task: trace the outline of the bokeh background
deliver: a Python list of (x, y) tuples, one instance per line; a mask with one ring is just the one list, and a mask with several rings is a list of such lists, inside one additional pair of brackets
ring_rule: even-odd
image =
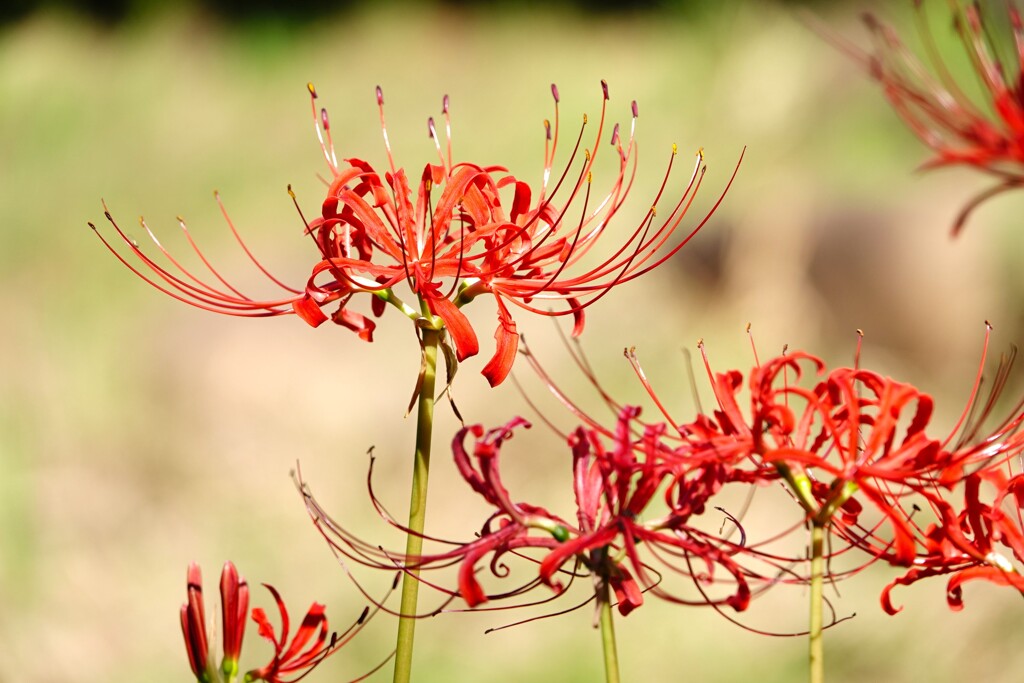
[[(152, 290), (112, 259), (85, 223), (103, 224), (101, 197), (135, 237), (140, 213), (174, 251), (185, 253), (174, 216), (182, 214), (214, 262), (252, 292), (271, 291), (234, 245), (210, 193), (217, 189), (252, 247), (279, 277), (301, 284), (315, 258), (284, 188), (292, 182), (308, 215), (317, 213), (326, 169), (311, 129), (306, 81), (314, 81), (330, 113), (340, 155), (385, 162), (372, 89), (384, 87), (391, 140), (398, 162), (414, 174), (435, 156), (424, 122), (451, 95), (456, 158), (504, 165), (526, 180), (539, 179), (551, 81), (559, 85), (566, 131), (600, 107), (600, 78), (611, 85), (611, 120), (628, 121), (630, 100), (639, 101), (640, 176), (623, 231), (642, 216), (675, 142), (683, 160), (703, 145), (710, 169), (692, 216), (707, 212), (747, 147), (737, 180), (714, 218), (679, 256), (643, 280), (618, 289), (589, 311), (584, 346), (605, 387), (627, 402), (645, 401), (621, 349), (635, 345), (649, 375), (681, 418), (693, 412), (684, 353), (703, 338), (718, 369), (752, 365), (745, 325), (751, 323), (762, 355), (788, 344), (841, 364), (851, 361), (857, 327), (866, 331), (864, 362), (936, 395), (940, 425), (951, 425), (964, 402), (979, 359), (985, 318), (994, 322), (996, 351), (1022, 340), (1020, 195), (983, 205), (957, 241), (948, 236), (954, 215), (985, 181), (963, 170), (912, 173), (926, 155), (857, 66), (806, 26), (805, 11), (840, 34), (866, 45), (860, 2), (803, 4), (729, 0), (698, 3), (371, 3), (207, 3), (169, 10), (156, 3), (5, 3), (0, 38), (0, 682), (189, 681), (178, 621), (188, 561), (201, 561), (212, 595), (221, 562), (232, 558), (252, 584), (273, 583), (298, 615), (314, 600), (325, 602), (334, 625), (348, 625), (364, 604), (309, 522), (289, 475), (298, 463), (325, 506), (357, 533), (399, 548), (401, 540), (371, 513), (366, 494), (367, 448), (377, 449), (376, 489), (395, 511), (405, 509), (414, 423), (403, 416), (419, 360), (409, 323), (388, 311), (372, 345), (328, 324), (314, 331), (295, 319), (235, 320), (190, 309)], [(833, 681), (1017, 681), (1024, 659), (1018, 641), (1020, 598), (987, 585), (968, 587), (964, 612), (947, 610), (941, 580), (897, 592), (908, 608), (895, 618), (883, 615), (876, 596), (893, 571), (879, 567), (839, 586), (838, 613), (858, 615), (827, 633), (828, 671)], [(520, 619), (518, 612), (444, 615), (421, 624), (415, 672), (419, 681), (593, 681), (601, 678), (600, 644), (589, 607), (487, 635), (484, 630)], [(804, 678), (805, 640), (756, 636), (707, 611), (650, 603), (617, 625), (626, 680), (790, 681)], [(505, 448), (512, 495), (568, 512), (568, 451), (542, 425)], [(512, 382), (491, 391), (478, 373), (489, 353), (495, 312), (483, 301), (471, 308), (483, 345), (482, 357), (464, 363), (454, 391), (466, 421), (494, 425), (530, 410)], [(440, 405), (429, 526), (440, 534), (470, 537), (484, 511), (457, 481), (444, 451), (457, 422)], [(382, 615), (310, 680), (348, 680), (370, 669), (392, 649), (393, 621)], [(601, 408), (571, 363), (550, 319), (517, 318), (538, 357), (579, 400)], [(751, 614), (754, 625), (784, 631), (802, 628), (806, 596), (796, 590)], [(522, 364), (516, 374), (553, 420), (570, 423)], [(242, 664), (257, 667), (270, 653), (250, 629)], [(910, 28), (909, 2), (881, 8), (897, 24)], [(379, 595), (390, 578), (367, 577)], [(254, 604), (272, 606), (257, 586)]]

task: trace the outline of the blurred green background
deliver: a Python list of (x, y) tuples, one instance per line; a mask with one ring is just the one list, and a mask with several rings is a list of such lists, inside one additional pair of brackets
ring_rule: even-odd
[[(734, 0), (702, 3), (558, 4), (389, 3), (343, 6), (293, 1), (285, 14), (262, 4), (215, 3), (171, 11), (143, 2), (110, 7), (6, 5), (0, 38), (0, 304), (5, 320), (0, 338), (0, 682), (182, 681), (190, 679), (177, 619), (188, 561), (202, 562), (211, 595), (223, 560), (232, 559), (252, 584), (273, 583), (299, 618), (310, 601), (323, 601), (338, 628), (357, 616), (364, 604), (311, 526), (288, 475), (297, 462), (325, 506), (361, 535), (400, 547), (369, 510), (365, 484), (368, 447), (377, 447), (377, 490), (395, 511), (405, 509), (413, 423), (402, 417), (419, 359), (408, 322), (388, 312), (372, 345), (331, 324), (313, 331), (295, 318), (237, 321), (184, 307), (146, 286), (108, 255), (85, 222), (104, 224), (100, 198), (137, 238), (140, 213), (176, 253), (185, 253), (174, 216), (182, 214), (213, 261), (254, 294), (271, 291), (234, 246), (210, 193), (217, 189), (254, 250), (279, 277), (302, 284), (315, 258), (284, 188), (292, 182), (308, 216), (318, 211), (325, 167), (311, 127), (306, 82), (313, 80), (330, 112), (339, 154), (385, 163), (372, 89), (384, 87), (392, 147), (412, 176), (435, 156), (424, 122), (451, 95), (456, 159), (503, 165), (530, 182), (539, 179), (551, 81), (559, 85), (568, 138), (583, 112), (598, 113), (602, 77), (611, 85), (611, 120), (628, 121), (630, 100), (638, 99), (641, 171), (623, 231), (644, 214), (675, 142), (683, 161), (703, 145), (710, 170), (692, 216), (706, 213), (747, 146), (739, 176), (717, 215), (679, 256), (641, 281), (619, 288), (589, 311), (584, 344), (604, 384), (625, 402), (643, 402), (643, 393), (620, 351), (635, 345), (649, 375), (681, 419), (693, 412), (682, 351), (703, 337), (717, 369), (751, 367), (745, 324), (750, 322), (763, 355), (789, 343), (840, 365), (851, 361), (857, 327), (866, 331), (864, 363), (937, 395), (940, 429), (956, 419), (976, 370), (986, 318), (995, 324), (997, 350), (1022, 340), (1020, 194), (984, 204), (956, 242), (947, 233), (958, 210), (986, 181), (960, 169), (914, 175), (925, 153), (862, 73), (800, 19), (807, 6)], [(964, 612), (948, 612), (941, 581), (896, 592), (908, 609), (889, 618), (878, 607), (877, 593), (894, 572), (879, 567), (839, 586), (838, 613), (858, 616), (827, 633), (828, 670), (832, 681), (1017, 681), (1024, 659), (1016, 638), (1023, 613), (1019, 598), (989, 585), (968, 587)], [(601, 678), (599, 639), (589, 608), (488, 635), (483, 630), (517, 620), (518, 612), (446, 615), (421, 624), (415, 676), (420, 681), (592, 681)], [(625, 680), (793, 681), (805, 676), (805, 641), (755, 636), (706, 611), (651, 602), (617, 625)], [(568, 511), (568, 451), (541, 426), (505, 447), (512, 496)], [(529, 409), (511, 382), (491, 391), (478, 373), (492, 350), (493, 308), (471, 306), (484, 348), (462, 368), (454, 393), (467, 421), (495, 425)], [(470, 538), (485, 512), (459, 483), (444, 453), (456, 421), (441, 407), (428, 524), (437, 534)], [(392, 649), (393, 621), (381, 616), (310, 680), (347, 680), (371, 668)], [(575, 396), (594, 402), (548, 320), (517, 317), (535, 352)], [(751, 624), (782, 631), (802, 628), (806, 595), (792, 591), (753, 607)], [(839, 34), (867, 43), (855, 3), (816, 3), (811, 10)], [(250, 629), (242, 665), (260, 666), (270, 652)], [(533, 397), (543, 393), (524, 365), (517, 372)], [(910, 26), (907, 7), (885, 8), (894, 23)], [(546, 402), (553, 419), (568, 425), (568, 415)], [(370, 577), (379, 595), (390, 577)], [(271, 607), (258, 586), (254, 604)]]

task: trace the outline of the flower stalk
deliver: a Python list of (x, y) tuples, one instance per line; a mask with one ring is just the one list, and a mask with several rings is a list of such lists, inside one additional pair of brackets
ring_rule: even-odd
[[(433, 420), (434, 396), (438, 347), (441, 331), (425, 327), (421, 331), (421, 343), (423, 354), (422, 376), (418, 399), (416, 440), (412, 481), (410, 495), (410, 507), (406, 548), (406, 560), (422, 555), (423, 535), (425, 521)], [(397, 637), (395, 666), (393, 679), (395, 683), (406, 683), (410, 681), (415, 630), (419, 582), (418, 569), (414, 567), (403, 573), (399, 624)]]
[(612, 610), (611, 609), (610, 592), (607, 580), (601, 579), (598, 596), (599, 610), (599, 619), (603, 651), (606, 683), (619, 683), (620, 679)]
[(823, 602), (824, 562), (824, 540), (827, 523), (814, 519), (812, 523), (811, 547), (809, 633), (809, 677), (810, 683), (824, 683)]

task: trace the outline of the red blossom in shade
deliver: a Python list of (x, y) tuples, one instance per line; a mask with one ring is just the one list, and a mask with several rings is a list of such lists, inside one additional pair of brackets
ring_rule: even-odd
[[(611, 288), (638, 277), (670, 258), (706, 223), (725, 193), (681, 240), (671, 240), (695, 198), (705, 173), (702, 151), (677, 198), (665, 198), (676, 155), (674, 145), (663, 181), (646, 200), (644, 218), (626, 229), (612, 227), (632, 187), (637, 167), (637, 145), (634, 135), (638, 115), (635, 101), (628, 138), (615, 125), (609, 139), (617, 157), (617, 169), (603, 194), (592, 187), (598, 152), (607, 135), (608, 86), (602, 82), (603, 101), (589, 149), (583, 139), (590, 125), (586, 117), (563, 170), (553, 168), (561, 139), (557, 88), (551, 87), (555, 102), (554, 124), (547, 123), (541, 181), (532, 187), (500, 166), (453, 161), (448, 97), (444, 98), (445, 141), (443, 146), (432, 118), (427, 127), (440, 159), (413, 178), (395, 164), (385, 126), (382, 93), (376, 90), (389, 168), (382, 174), (360, 158), (337, 160), (327, 110), (317, 110), (317, 93), (310, 84), (316, 133), (331, 174), (320, 215), (305, 225), (321, 256), (304, 288), (289, 287), (269, 273), (244, 244), (225, 210), (225, 219), (249, 258), (282, 291), (277, 298), (254, 300), (232, 285), (203, 256), (182, 223), (184, 234), (210, 276), (199, 277), (170, 255), (142, 223), (170, 264), (166, 268), (148, 255), (105, 213), (141, 268), (99, 236), (126, 266), (152, 285), (175, 298), (207, 310), (244, 317), (265, 317), (294, 313), (315, 327), (330, 319), (371, 342), (375, 323), (351, 305), (356, 294), (370, 297), (372, 314), (379, 317), (389, 303), (421, 325), (450, 332), (457, 361), (479, 353), (478, 336), (460, 307), (483, 294), (493, 295), (497, 310), (496, 350), (482, 371), (492, 386), (504, 381), (515, 357), (519, 338), (511, 307), (545, 315), (574, 315), (576, 335), (584, 328), (583, 310), (604, 296)], [(407, 305), (392, 289), (405, 281), (419, 305)], [(614, 242), (602, 258), (593, 256), (594, 246)], [(333, 305), (330, 315), (321, 309)]]
[[(958, 508), (943, 500), (936, 503), (939, 519), (924, 532), (922, 542), (924, 549), (914, 561), (912, 566), (904, 575), (893, 580), (882, 592), (881, 601), (886, 612), (894, 614), (901, 610), (891, 602), (891, 591), (898, 585), (906, 586), (928, 577), (948, 575), (947, 601), (951, 609), (959, 610), (963, 607), (962, 586), (965, 582), (982, 579), (1000, 585), (1009, 586), (1024, 594), (1024, 576), (1020, 573), (1024, 564), (1024, 475), (1009, 477), (999, 468), (983, 470), (968, 476), (961, 483), (963, 490), (963, 506)], [(996, 491), (990, 504), (983, 503), (981, 497), (983, 484)]]
[[(990, 3), (984, 12), (977, 2), (951, 0), (953, 23), (975, 73), (968, 83), (958, 83), (943, 60), (927, 25), (922, 2), (915, 2), (921, 36), (930, 66), (926, 66), (903, 43), (894, 29), (869, 14), (864, 18), (874, 37), (875, 53), (868, 55), (855, 48), (846, 46), (882, 86), (886, 97), (906, 124), (935, 154), (924, 166), (930, 168), (957, 164), (972, 166), (995, 176), (1000, 182), (972, 200), (956, 219), (953, 235), (960, 231), (971, 211), (984, 200), (1007, 190), (1024, 186), (1024, 33), (1019, 9), (1010, 1)], [(977, 83), (981, 85), (982, 101), (965, 93), (977, 90)]]
[[(456, 465), (468, 485), (495, 509), (473, 541), (463, 543), (430, 539), (450, 546), (448, 550), (406, 559), (358, 540), (325, 513), (305, 485), (301, 486), (311, 517), (338, 556), (374, 568), (419, 571), (421, 581), (451, 596), (461, 596), (470, 607), (520, 596), (540, 582), (560, 594), (565, 587), (562, 579), (588, 575), (595, 581), (595, 596), (607, 586), (613, 593), (623, 616), (642, 604), (644, 591), (679, 604), (728, 605), (739, 611), (747, 607), (753, 592), (751, 582), (768, 584), (777, 580), (795, 560), (771, 555), (747, 544), (741, 527), (739, 541), (704, 530), (695, 520), (707, 511), (710, 498), (728, 483), (752, 479), (727, 457), (709, 452), (692, 458), (687, 448), (672, 449), (665, 445), (665, 425), (641, 425), (638, 408), (624, 407), (614, 428), (590, 429), (580, 427), (570, 435), (576, 519), (574, 524), (536, 505), (513, 501), (501, 478), (499, 463), (500, 449), (517, 428), (529, 426), (521, 417), (488, 432), (478, 425), (462, 428), (452, 442)], [(482, 565), (499, 577), (510, 573), (506, 562), (510, 556), (530, 559), (538, 563), (537, 579), (502, 593), (489, 594), (480, 581)], [(700, 598), (689, 598), (664, 586), (665, 572), (681, 575), (697, 586)], [(457, 590), (442, 588), (422, 572), (459, 565)], [(772, 568), (772, 577), (743, 565), (742, 557), (751, 557)], [(709, 595), (709, 589), (726, 586), (726, 595)], [(738, 526), (740, 522), (725, 512), (726, 519)]]
[[(197, 680), (203, 683), (234, 683), (239, 673), (238, 663), (249, 609), (249, 587), (230, 561), (224, 564), (220, 583), (224, 656), (220, 667), (216, 668), (210, 659), (200, 568), (195, 562), (189, 566), (187, 578), (188, 600), (181, 608), (181, 624), (191, 669)], [(264, 583), (278, 605), (282, 623), (280, 639), (261, 608), (252, 609), (252, 618), (259, 626), (259, 634), (273, 643), (274, 655), (268, 665), (244, 674), (244, 681), (266, 681), (270, 683), (289, 683), (300, 679), (324, 659), (349, 641), (368, 619), (369, 609), (365, 609), (357, 621), (344, 634), (333, 633), (329, 629), (324, 606), (318, 603), (313, 604), (288, 647), (289, 621), (287, 610), (276, 589)]]

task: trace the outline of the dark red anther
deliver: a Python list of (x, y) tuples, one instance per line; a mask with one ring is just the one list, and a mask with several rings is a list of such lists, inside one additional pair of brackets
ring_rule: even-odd
[(383, 95), (381, 87), (378, 85), (376, 88), (376, 96), (378, 105), (383, 105)]
[(449, 97), (446, 93), (443, 98), (443, 103), (442, 110), (444, 114), (448, 114), (449, 110)]
[(326, 108), (322, 108), (320, 113), (321, 115), (321, 119), (323, 126), (325, 130), (329, 130), (330, 127), (328, 115)]
[(560, 102), (559, 92), (556, 84), (552, 83), (551, 86), (551, 90), (554, 100), (556, 104)]
[(428, 134), (431, 139), (436, 138), (435, 125), (433, 117), (428, 117)]
[(617, 122), (613, 129), (611, 138), (611, 142), (612, 146), (616, 146), (619, 142), (619, 134), (620, 126)]
[(609, 100), (609, 95), (608, 86), (606, 80), (602, 79), (601, 84), (603, 92), (603, 96), (605, 100)]
[(637, 100), (633, 100), (631, 104), (632, 112), (632, 116), (635, 118), (639, 117), (638, 116), (638, 105), (636, 101)]

